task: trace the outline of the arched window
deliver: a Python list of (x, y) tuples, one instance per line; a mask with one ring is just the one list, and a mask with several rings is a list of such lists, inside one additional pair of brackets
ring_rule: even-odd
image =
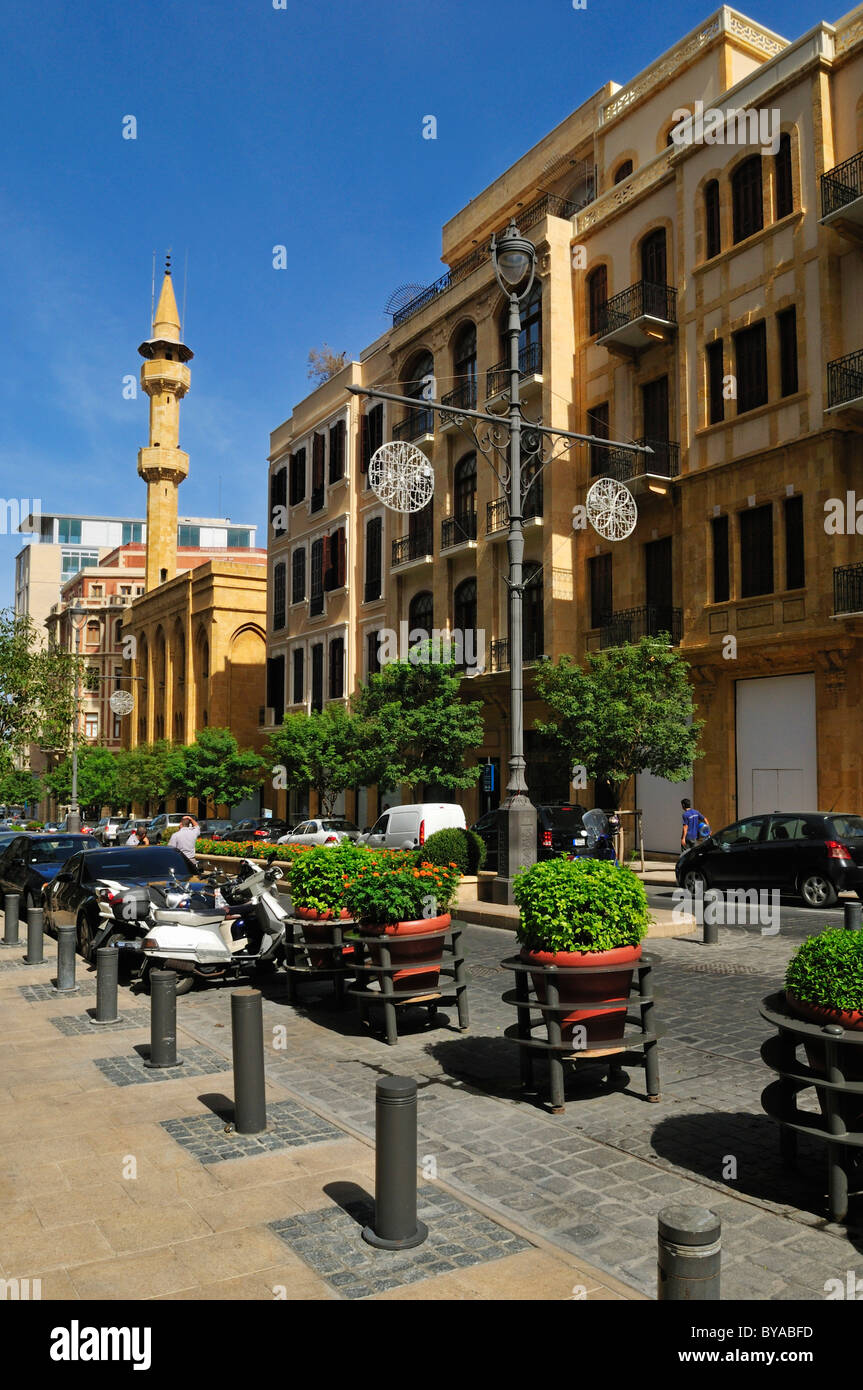
[(454, 591), (454, 629), (460, 636), (456, 639), (454, 655), (458, 667), (475, 664), (477, 648), (476, 634), (477, 616), (477, 590), (476, 579), (472, 577), (461, 582)]
[(608, 298), (607, 266), (599, 265), (589, 274), (587, 284), (589, 312), (589, 331), (591, 335), (601, 332), (602, 318), (602, 311)]
[(422, 591), (414, 595), (410, 603), (408, 621), (410, 642), (412, 633), (416, 630), (421, 630), (430, 638), (433, 627), (433, 594), (429, 591)]
[(718, 180), (712, 179), (706, 185), (704, 191), (705, 226), (706, 244), (706, 258), (709, 259), (719, 254), (721, 250), (720, 201)]
[(455, 469), (454, 476), (454, 516), (459, 540), (476, 540), (476, 511), (477, 465), (475, 453), (470, 453), (460, 460)]
[(654, 285), (666, 286), (667, 282), (666, 237), (665, 228), (657, 228), (642, 240), (640, 249), (641, 265), (641, 276), (642, 280)]
[[(419, 400), (435, 395), (434, 382), (434, 361), (431, 353), (424, 351), (412, 359), (405, 377), (403, 394)], [(417, 438), (421, 435), (434, 433), (433, 412), (427, 409), (419, 408), (409, 411), (406, 417), (408, 424), (408, 434), (401, 437)]]
[(529, 354), (530, 350), (541, 347), (542, 335), (542, 286), (539, 281), (535, 281), (529, 295), (522, 305), (520, 310), (521, 324), (521, 332), (519, 340), (519, 352)]
[(623, 161), (618, 167), (614, 175), (613, 181), (616, 186), (633, 173), (633, 161), (629, 159)]
[(735, 244), (761, 230), (763, 225), (762, 176), (762, 163), (761, 156), (756, 154), (743, 161), (737, 168), (732, 177), (733, 239)]
[(451, 403), (469, 409), (475, 409), (477, 401), (477, 339), (475, 326), (472, 322), (464, 325), (457, 335), (454, 346), (454, 389), (450, 396)]
[(793, 191), (790, 135), (786, 132), (781, 134), (779, 148), (774, 160), (775, 216), (777, 220), (790, 214), (793, 210)]

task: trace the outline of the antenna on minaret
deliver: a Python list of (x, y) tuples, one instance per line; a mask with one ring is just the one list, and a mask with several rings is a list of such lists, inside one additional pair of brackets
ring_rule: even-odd
[(153, 330), (155, 306), (155, 275), (156, 253), (155, 248), (153, 252), (152, 275), (151, 301), (150, 334)]
[(186, 325), (186, 298), (188, 270), (188, 247), (185, 254), (184, 267), (184, 280), (183, 291), (182, 314), (181, 318), (182, 326), (181, 332), (187, 340), (188, 337)]

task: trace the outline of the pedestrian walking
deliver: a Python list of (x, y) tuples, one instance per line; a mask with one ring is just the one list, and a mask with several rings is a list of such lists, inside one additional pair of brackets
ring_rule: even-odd
[(197, 822), (192, 816), (184, 815), (179, 829), (172, 835), (169, 841), (169, 847), (175, 847), (188, 858), (195, 867), (197, 867), (196, 850), (196, 842), (200, 832)]
[(699, 840), (707, 838), (710, 833), (710, 826), (708, 821), (697, 809), (693, 808), (690, 800), (685, 798), (681, 800), (682, 814), (681, 851), (696, 845)]

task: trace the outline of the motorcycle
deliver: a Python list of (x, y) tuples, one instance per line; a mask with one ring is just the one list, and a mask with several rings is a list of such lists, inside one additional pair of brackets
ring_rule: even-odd
[(177, 994), (189, 993), (198, 978), (210, 981), (246, 975), (250, 969), (263, 970), (275, 968), (284, 955), (286, 911), (273, 888), (284, 872), (277, 864), (262, 868), (245, 859), (238, 874), (232, 879), (215, 873), (193, 889), (174, 883), (148, 885), (150, 908), (147, 933), (139, 948), (144, 958), (140, 976), (147, 985), (150, 969), (172, 969), (178, 973)]
[(595, 808), (583, 814), (582, 821), (586, 834), (587, 843), (584, 850), (571, 854), (570, 858), (586, 858), (611, 861), (618, 864), (614, 841), (614, 834), (619, 825), (619, 818), (615, 815), (610, 819), (600, 808)]

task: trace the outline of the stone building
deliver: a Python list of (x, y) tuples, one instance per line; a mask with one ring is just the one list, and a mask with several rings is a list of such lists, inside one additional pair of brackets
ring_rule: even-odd
[[(485, 638), (485, 671), (462, 682), (466, 693), (485, 702), (486, 735), (475, 759), (497, 763), (496, 792), (465, 795), (468, 818), (494, 804), (506, 782), (508, 693), (506, 509), (493, 471), (458, 427), (422, 407), (423, 389), (456, 406), (495, 407), (506, 386), (503, 302), (488, 256), (490, 237), (513, 218), (537, 246), (537, 284), (522, 312), (521, 385), (528, 418), (602, 439), (647, 443), (652, 457), (578, 445), (542, 472), (528, 495), (525, 661), (555, 660), (665, 631), (689, 661), (700, 715), (708, 720), (692, 786), (639, 777), (627, 803), (644, 809), (647, 848), (672, 851), (679, 843), (679, 798), (690, 793), (716, 827), (754, 811), (813, 807), (857, 809), (863, 801), (863, 764), (858, 746), (863, 587), (854, 495), (863, 449), (863, 6), (790, 42), (724, 6), (623, 87), (609, 81), (443, 226), (444, 276), (394, 312), (392, 328), (300, 404), (271, 435), (267, 727), (286, 709), (315, 708), (346, 696), (374, 665), (380, 629), (473, 628)], [(367, 486), (367, 459), (382, 441), (402, 438), (414, 442), (433, 463), (436, 493), (426, 512), (405, 518), (385, 509)], [(600, 475), (625, 483), (638, 503), (638, 526), (627, 540), (610, 544), (591, 528), (573, 529), (573, 511)], [(569, 771), (528, 735), (528, 779), (533, 799), (570, 796)], [(418, 397), (413, 410), (348, 395), (352, 383)], [(353, 812), (366, 824), (378, 809), (363, 791)], [(528, 668), (526, 727), (539, 715)]]

